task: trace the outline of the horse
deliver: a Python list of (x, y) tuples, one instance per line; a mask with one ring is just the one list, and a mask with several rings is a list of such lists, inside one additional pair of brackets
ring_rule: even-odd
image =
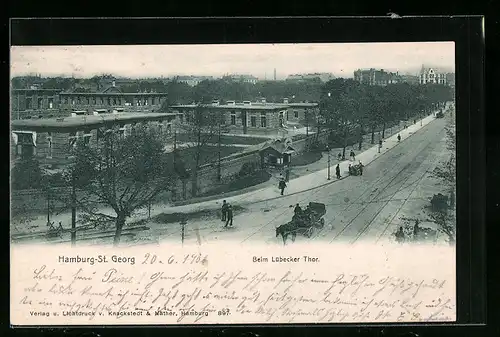
[(296, 234), (297, 236), (296, 230), (296, 226), (294, 226), (292, 222), (290, 222), (283, 225), (276, 227), (276, 237), (277, 237), (281, 234), (283, 240), (283, 244), (286, 245), (286, 240), (289, 234), (290, 235), (292, 236), (292, 242), (295, 242)]

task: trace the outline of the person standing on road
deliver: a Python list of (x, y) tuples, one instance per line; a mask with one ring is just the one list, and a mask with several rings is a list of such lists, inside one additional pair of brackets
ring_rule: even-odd
[(351, 149), (350, 153), (350, 157), (352, 161), (355, 161), (355, 154), (353, 150)]
[(403, 229), (403, 227), (400, 227), (398, 231), (394, 234), (398, 243), (403, 243), (405, 240), (405, 235)]
[(336, 169), (336, 173), (337, 179), (340, 179), (341, 177), (340, 173), (340, 169), (339, 164), (337, 164)]
[(348, 171), (349, 175), (352, 175), (352, 167), (350, 163), (349, 163), (348, 167)]
[(400, 134), (399, 133), (397, 137), (398, 141), (399, 143), (401, 139), (401, 138)]
[(380, 139), (379, 142), (378, 153), (382, 152), (381, 151), (382, 145), (382, 139)]
[(281, 191), (281, 195), (285, 194), (284, 193), (284, 190), (287, 186), (283, 178), (282, 178), (279, 183), (279, 186), (278, 186)]
[(232, 205), (228, 204), (227, 211), (226, 213), (227, 217), (226, 223), (224, 227), (227, 228), (229, 224), (230, 227), (234, 226), (233, 225), (233, 214)]
[(342, 157), (342, 155), (339, 151), (337, 158), (338, 157), (339, 162), (340, 161)]
[(361, 161), (359, 161), (359, 170), (360, 176), (363, 175), (363, 163), (362, 165)]
[(221, 209), (221, 221), (226, 221), (226, 216), (228, 205), (226, 202), (226, 200), (223, 200), (223, 203)]

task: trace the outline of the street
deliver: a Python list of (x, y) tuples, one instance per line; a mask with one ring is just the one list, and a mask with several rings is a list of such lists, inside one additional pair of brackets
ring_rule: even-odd
[[(244, 210), (234, 214), (234, 228), (222, 229), (223, 223), (215, 217), (189, 220), (185, 230), (185, 242), (189, 243), (232, 240), (247, 244), (256, 241), (272, 244), (283, 244), (282, 239), (275, 236), (275, 228), (291, 220), (294, 205), (298, 203), (304, 208), (311, 201), (326, 204), (325, 227), (315, 231), (310, 239), (298, 234), (296, 241), (348, 242), (352, 243), (368, 240), (382, 241), (390, 239), (392, 234), (399, 226), (401, 217), (418, 216), (433, 194), (439, 191), (438, 182), (432, 180), (428, 174), (446, 151), (445, 136), (446, 119), (436, 119), (407, 140), (403, 140), (393, 148), (365, 167), (363, 176), (354, 176), (311, 190), (267, 201), (243, 204)], [(135, 244), (141, 241), (147, 242), (170, 241), (180, 242), (181, 236), (179, 224), (169, 224), (149, 223), (150, 230), (139, 233), (132, 239)]]

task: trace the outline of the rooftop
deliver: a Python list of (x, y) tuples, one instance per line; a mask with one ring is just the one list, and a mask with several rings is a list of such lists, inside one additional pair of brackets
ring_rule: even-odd
[(115, 92), (60, 92), (60, 95), (75, 96), (141, 96), (162, 95), (167, 95), (167, 93), (155, 92), (144, 93), (144, 92), (131, 93)]
[(45, 89), (31, 88), (27, 88), (25, 89), (12, 89), (13, 92), (22, 92), (33, 91), (50, 92), (60, 92), (63, 90), (61, 89)]
[(174, 113), (118, 113), (116, 114), (108, 114), (71, 116), (62, 118), (33, 119), (21, 120), (12, 120), (11, 125), (12, 129), (29, 129), (52, 128), (72, 128), (82, 126), (90, 126), (103, 124), (107, 122), (132, 121), (156, 120), (178, 115)]
[(193, 108), (200, 107), (210, 109), (232, 109), (255, 110), (274, 110), (281, 109), (288, 106), (285, 104), (279, 104), (273, 103), (263, 104), (253, 103), (250, 105), (245, 105), (241, 103), (235, 103), (237, 104), (209, 105), (211, 104), (203, 105), (190, 104), (186, 105), (176, 105), (169, 107), (174, 109), (185, 108)]
[[(211, 105), (209, 104), (200, 106), (204, 108), (215, 109), (221, 108), (224, 109), (234, 109), (257, 110), (272, 110), (281, 109), (289, 107), (314, 107), (318, 106), (318, 103), (309, 102), (307, 103), (303, 102), (291, 103), (268, 103), (252, 102), (251, 105), (242, 103), (230, 104)], [(199, 105), (193, 104), (188, 104), (186, 105), (174, 105), (169, 107), (174, 109), (178, 108), (195, 108)]]

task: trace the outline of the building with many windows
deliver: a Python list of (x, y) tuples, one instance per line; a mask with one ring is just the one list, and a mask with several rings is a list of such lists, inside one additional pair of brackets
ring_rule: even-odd
[(59, 115), (60, 99), (59, 94), (62, 90), (54, 89), (45, 89), (32, 88), (28, 89), (11, 89), (11, 119), (23, 119), (43, 116), (44, 117), (55, 117)]
[(133, 131), (136, 125), (141, 124), (158, 128), (159, 131), (168, 135), (172, 133), (175, 121), (178, 116), (172, 113), (138, 113), (110, 113), (87, 115), (78, 115), (61, 118), (52, 118), (25, 120), (14, 120), (11, 124), (11, 155), (13, 159), (34, 156), (43, 163), (64, 163), (70, 153), (71, 147), (76, 144), (76, 140), (80, 138), (89, 143), (99, 142), (105, 132), (114, 131), (125, 135)]
[(287, 106), (283, 104), (261, 104), (248, 101), (241, 103), (237, 103), (233, 101), (229, 101), (224, 104), (219, 104), (217, 101), (212, 104), (195, 105), (197, 104), (171, 106), (170, 109), (175, 113), (184, 115), (184, 123), (192, 123), (195, 109), (201, 109), (207, 113), (213, 114), (215, 118), (219, 118), (227, 133), (237, 134), (275, 135), (286, 128), (286, 116)]
[(60, 109), (69, 112), (76, 110), (80, 111), (84, 110), (90, 113), (97, 109), (105, 109), (110, 112), (117, 108), (121, 108), (125, 111), (132, 111), (153, 112), (158, 111), (167, 97), (166, 93), (147, 92), (137, 93), (124, 93), (114, 85), (101, 92), (62, 92), (59, 94), (60, 98)]
[(441, 84), (446, 85), (447, 83), (446, 73), (438, 70), (438, 69), (426, 67), (423, 66), (420, 72), (419, 79), (419, 83), (422, 84)]
[(398, 73), (388, 72), (383, 69), (377, 69), (371, 68), (369, 69), (359, 69), (354, 72), (354, 80), (362, 84), (373, 86), (375, 85), (380, 86), (385, 86), (389, 84), (398, 83)]

